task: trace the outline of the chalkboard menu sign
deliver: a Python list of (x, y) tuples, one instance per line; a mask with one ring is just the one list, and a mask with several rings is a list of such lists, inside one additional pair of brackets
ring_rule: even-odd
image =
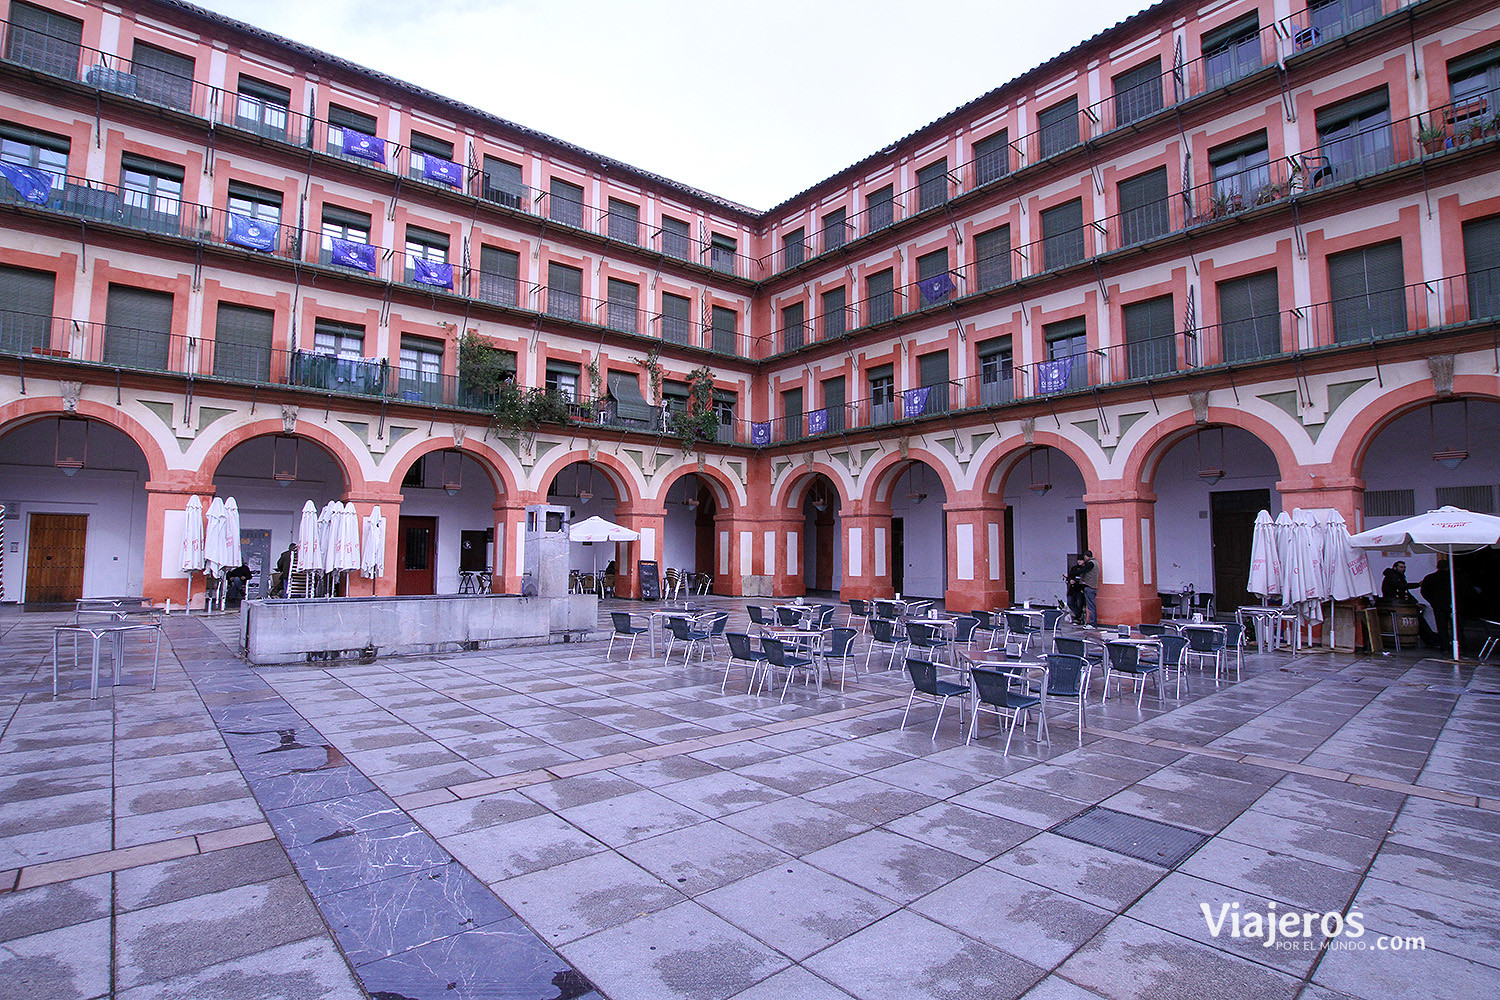
[(661, 595), (658, 565), (656, 561), (643, 561), (638, 561), (638, 571), (641, 599), (653, 601), (660, 599)]

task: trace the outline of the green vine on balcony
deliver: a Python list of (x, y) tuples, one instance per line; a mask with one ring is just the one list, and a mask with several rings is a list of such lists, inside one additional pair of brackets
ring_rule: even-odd
[(465, 333), (458, 344), (460, 393), (468, 404), (488, 408), (492, 415), (492, 424), (497, 430), (510, 432), (519, 436), (532, 435), (541, 424), (565, 425), (571, 420), (567, 400), (557, 392), (538, 387), (528, 388), (517, 384), (513, 356), (492, 346), (475, 334)]
[(663, 381), (663, 370), (660, 360), (660, 350), (653, 345), (645, 358), (631, 358), (632, 362), (639, 365), (648, 373), (649, 387), (652, 394), (650, 402), (654, 405), (660, 405), (662, 399)]
[(718, 417), (714, 407), (714, 383), (713, 372), (705, 365), (687, 374), (688, 395), (684, 410), (673, 415), (673, 428), (681, 441), (684, 453), (691, 451), (698, 442), (712, 442), (717, 440), (718, 428)]

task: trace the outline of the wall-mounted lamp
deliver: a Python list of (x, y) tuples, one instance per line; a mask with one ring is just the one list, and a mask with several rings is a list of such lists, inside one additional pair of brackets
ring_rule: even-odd
[[(1030, 479), (1029, 488), (1038, 496), (1044, 496), (1052, 487), (1050, 472), (1050, 449), (1042, 447), (1035, 447), (1028, 455), (1029, 479)], [(1035, 455), (1039, 452), (1044, 453), (1045, 465), (1042, 477), (1038, 478), (1037, 471), (1035, 467)]]
[[(1468, 403), (1466, 398), (1435, 403), (1429, 406), (1429, 416), (1432, 444), (1432, 459), (1449, 470), (1457, 468), (1469, 455), (1469, 436)], [(1441, 431), (1438, 427), (1440, 406), (1445, 417)]]
[[(442, 487), (449, 496), (455, 496), (461, 488), (461, 471), (463, 459), (462, 454), (452, 449), (443, 450), (442, 467)], [(450, 454), (453, 458), (450, 471)]]

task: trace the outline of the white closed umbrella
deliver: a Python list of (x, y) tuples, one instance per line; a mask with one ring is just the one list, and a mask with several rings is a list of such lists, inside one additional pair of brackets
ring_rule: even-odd
[(313, 501), (309, 500), (304, 504), (300, 517), (297, 535), (297, 550), (294, 569), (300, 571), (320, 568), (322, 556), (319, 543), (318, 520), (318, 513)]
[(227, 542), (225, 505), (222, 498), (214, 497), (208, 510), (204, 546), (204, 571), (207, 576), (222, 577), (230, 566), (229, 560), (231, 556)]
[(335, 556), (336, 540), (333, 529), (336, 516), (337, 501), (329, 501), (317, 515), (317, 529), (319, 540), (319, 560), (315, 568), (331, 573), (335, 567)]
[(1358, 548), (1442, 553), (1448, 557), (1452, 633), (1452, 652), (1454, 661), (1459, 659), (1459, 619), (1453, 554), (1500, 546), (1500, 517), (1446, 506), (1441, 508), (1358, 533), (1350, 538), (1351, 545)]
[(1302, 595), (1301, 602), (1306, 611), (1308, 622), (1319, 623), (1323, 621), (1322, 601), (1329, 595), (1329, 584), (1324, 566), (1322, 532), (1315, 517), (1308, 511), (1298, 509), (1293, 512), (1293, 539), (1299, 550)]
[(338, 535), (339, 543), (337, 555), (337, 568), (341, 571), (359, 571), (361, 562), (361, 547), (359, 518), (353, 504), (343, 502), (338, 513)]
[(1326, 526), (1325, 547), (1325, 560), (1330, 569), (1331, 595), (1333, 600), (1343, 601), (1374, 594), (1375, 585), (1367, 554), (1364, 550), (1354, 547), (1346, 523), (1341, 515), (1335, 511)]
[(187, 572), (187, 595), (185, 607), (190, 607), (192, 588), (192, 574), (203, 569), (203, 552), (205, 535), (204, 512), (200, 498), (195, 495), (190, 497), (186, 504), (184, 530), (181, 553), (181, 568)]
[(381, 511), (380, 505), (376, 505), (364, 520), (361, 561), (363, 574), (373, 580), (383, 575), (385, 546), (386, 520)]
[(232, 497), (227, 497), (224, 502), (225, 512), (225, 527), (227, 550), (230, 558), (228, 564), (230, 568), (236, 568), (243, 564), (240, 515), (236, 499)]
[(1274, 524), (1268, 511), (1263, 510), (1258, 513), (1252, 530), (1251, 563), (1247, 590), (1266, 599), (1271, 595), (1280, 593), (1280, 581), (1281, 565)]

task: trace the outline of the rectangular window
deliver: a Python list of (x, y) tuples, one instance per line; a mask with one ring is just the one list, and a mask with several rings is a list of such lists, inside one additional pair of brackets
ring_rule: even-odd
[(290, 110), (290, 91), (285, 88), (246, 76), (240, 76), (236, 98), (235, 123), (237, 127), (276, 139), (286, 139)]
[(320, 261), (325, 264), (333, 262), (333, 240), (347, 241), (351, 243), (368, 245), (371, 231), (371, 220), (369, 215), (330, 204), (324, 204), (322, 213)]
[(640, 236), (639, 207), (632, 203), (610, 197), (608, 201), (608, 234), (611, 239), (633, 245), (640, 245)]
[(184, 174), (182, 167), (127, 154), (122, 160), (121, 201), (124, 223), (135, 228), (174, 234), (178, 233)]
[(170, 337), (173, 309), (172, 294), (121, 285), (111, 284), (108, 289), (106, 309), (106, 325), (103, 361), (109, 365), (155, 371), (169, 371)]
[(551, 178), (549, 193), (549, 218), (554, 221), (577, 228), (583, 228), (584, 198), (583, 187), (558, 178)]
[(486, 155), (483, 161), (483, 198), (488, 201), (518, 210), (524, 210), (528, 208), (524, 185), (522, 181), (522, 169), (520, 165)]
[(1408, 328), (1405, 305), (1404, 271), (1400, 240), (1395, 240), (1329, 256), (1328, 263), (1335, 343), (1365, 341), (1406, 333)]
[(408, 225), (406, 229), (405, 246), (405, 275), (407, 283), (415, 280), (415, 260), (419, 259), (438, 264), (448, 264), (449, 238), (443, 234)]
[(192, 110), (194, 59), (142, 42), (136, 42), (133, 49), (133, 68), (136, 78), (136, 93), (140, 98), (181, 110)]
[(806, 259), (806, 239), (805, 230), (800, 227), (782, 236), (782, 269), (788, 269), (798, 266)]
[(713, 404), (715, 413), (718, 419), (719, 428), (716, 440), (724, 442), (731, 442), (735, 440), (734, 432), (737, 404), (737, 394), (726, 391), (715, 389), (713, 395)]
[(478, 277), (478, 297), (485, 301), (506, 306), (515, 306), (519, 304), (518, 292), (520, 256), (518, 252), (492, 246), (482, 245), (480, 249), (480, 269)]
[(1173, 297), (1168, 295), (1124, 306), (1122, 312), (1126, 350), (1126, 377), (1130, 379), (1152, 377), (1177, 371), (1177, 361)]
[(661, 339), (667, 342), (687, 345), (691, 340), (691, 303), (688, 298), (668, 293), (662, 293)]
[(55, 274), (0, 265), (0, 353), (27, 355), (50, 347), (51, 318), (55, 299)]
[(1081, 198), (1040, 212), (1042, 234), (1043, 268), (1049, 270), (1076, 264), (1084, 259), (1083, 207)]
[(710, 253), (710, 265), (712, 269), (719, 272), (733, 274), (736, 268), (737, 242), (734, 238), (714, 232), (711, 236)]
[(1281, 352), (1282, 344), (1279, 311), (1278, 278), (1275, 270), (1220, 282), (1217, 287), (1221, 328), (1221, 352), (1223, 361), (1233, 363), (1272, 356)]
[(216, 377), (262, 383), (270, 382), (274, 311), (220, 303), (217, 308), (213, 350), (213, 372)]
[(738, 315), (735, 309), (714, 305), (711, 312), (712, 336), (712, 349), (717, 352), (728, 354), (738, 353), (737, 323)]
[(442, 390), (443, 342), (410, 335), (402, 335), (400, 339), (400, 351), (398, 396), (405, 401), (438, 403), (442, 401)]
[(691, 239), (689, 222), (663, 215), (661, 237), (662, 241), (661, 250), (666, 255), (682, 260), (691, 260)]
[(1391, 166), (1394, 161), (1394, 153), (1388, 95), (1385, 86), (1360, 96), (1317, 111), (1316, 121), (1322, 155), (1326, 158), (1337, 182), (1370, 174)]
[(1079, 140), (1078, 101), (1075, 96), (1038, 113), (1038, 151), (1040, 157), (1045, 158), (1077, 145)]
[(781, 308), (782, 350), (794, 350), (803, 347), (806, 340), (805, 304), (800, 301)]
[(1168, 170), (1164, 167), (1118, 182), (1121, 246), (1129, 246), (1166, 235), (1170, 228), (1168, 196)]
[(1261, 68), (1263, 62), (1259, 36), (1258, 12), (1252, 12), (1223, 27), (1203, 36), (1202, 45), (1204, 60), (1205, 88), (1211, 90), (1224, 86)]
[(782, 398), (783, 420), (784, 429), (783, 440), (797, 440), (804, 436), (805, 429), (803, 417), (803, 390), (799, 388), (786, 390), (781, 393)]
[(846, 310), (847, 304), (847, 292), (844, 286), (821, 293), (822, 311), (822, 339), (828, 339), (841, 336), (848, 330)]
[(847, 427), (846, 408), (846, 385), (844, 376), (838, 376), (822, 381), (823, 406), (827, 414), (827, 431), (834, 433), (843, 432)]
[[(1086, 321), (1081, 317), (1045, 325), (1043, 329), (1044, 339), (1047, 346), (1047, 358), (1056, 368), (1064, 369), (1064, 388), (1060, 391), (1071, 391), (1088, 387), (1088, 354)], [(1046, 379), (1049, 384), (1054, 384), (1052, 379)]]
[(866, 325), (888, 322), (896, 316), (894, 285), (894, 271), (890, 267), (870, 275), (866, 281), (866, 313), (864, 321)]
[(576, 402), (578, 398), (581, 369), (578, 364), (569, 362), (548, 360), (546, 364), (545, 387), (547, 391), (557, 394), (569, 402)]
[(549, 262), (546, 293), (546, 314), (556, 317), (576, 321), (582, 319), (582, 270), (555, 262)]
[(1161, 110), (1163, 106), (1163, 96), (1161, 62), (1158, 58), (1115, 76), (1113, 82), (1114, 125), (1117, 127), (1143, 119)]
[(886, 185), (867, 196), (867, 232), (874, 232), (892, 225), (894, 221), (894, 194), (892, 185)]
[[(42, 170), (50, 175), (50, 191), (55, 194), (65, 190), (70, 144), (68, 138), (9, 124), (0, 124), (0, 163)], [(13, 184), (0, 184), (0, 199), (11, 200), (21, 197)], [(32, 197), (42, 197), (41, 192)]]
[(1010, 231), (1008, 225), (1003, 225), (976, 235), (974, 247), (978, 290), (983, 291), (1000, 287), (1012, 281), (1012, 268), (1010, 256)]
[(315, 320), (314, 341), (314, 350), (317, 354), (347, 360), (358, 360), (364, 358), (364, 348), (363, 344), (365, 331), (363, 327), (320, 318)]
[(943, 350), (918, 357), (921, 385), (929, 389), (922, 415), (929, 415), (948, 412), (950, 406), (949, 393), (950, 383), (948, 351)]
[[(1339, 37), (1373, 22), (1382, 16), (1381, 0), (1313, 0), (1308, 5), (1309, 26), (1313, 37), (1308, 41), (1313, 44)], [(1298, 44), (1307, 44), (1299, 33)]]
[(920, 281), (945, 273), (949, 270), (947, 249), (943, 248), (920, 256), (916, 259), (917, 269), (917, 276)]
[(1219, 216), (1254, 203), (1258, 192), (1269, 189), (1270, 181), (1269, 152), (1266, 132), (1262, 131), (1210, 150), (1209, 159), (1212, 181), (1213, 215)]
[(1008, 129), (976, 141), (973, 147), (974, 157), (974, 181), (976, 185), (984, 185), (1005, 176), (1009, 171), (1009, 152)]
[(1500, 316), (1500, 216), (1484, 217), (1463, 223), (1463, 235), (1470, 315), (1470, 320)]
[(1001, 336), (977, 344), (976, 353), (980, 377), (980, 405), (995, 405), (1010, 402), (1015, 399), (1013, 352), (1011, 336)]
[(825, 215), (822, 221), (822, 247), (824, 252), (843, 246), (848, 240), (847, 210), (840, 208)]
[(409, 145), (410, 151), (409, 160), (409, 176), (418, 179), (426, 179), (426, 158), (430, 156), (438, 160), (454, 162), (454, 148), (452, 143), (414, 130), (410, 133)]
[(344, 155), (344, 128), (372, 137), (376, 135), (377, 123), (375, 117), (355, 110), (330, 103), (328, 114), (328, 127), (327, 152), (337, 155)]
[(872, 425), (887, 424), (894, 420), (894, 366), (887, 364), (868, 369), (867, 380), (871, 409), (870, 421)]
[(640, 287), (637, 283), (609, 277), (607, 285), (608, 305), (608, 326), (613, 329), (633, 334), (638, 332), (638, 322), (640, 295)]
[(1493, 116), (1500, 112), (1500, 45), (1454, 59), (1447, 64), (1450, 89), (1450, 99), (1454, 107), (1449, 113), (1450, 120), (1468, 123), (1470, 119)]
[(923, 211), (945, 203), (949, 196), (949, 186), (946, 159), (929, 164), (917, 171), (919, 211)]
[(55, 76), (77, 80), (81, 54), (82, 22), (53, 11), (16, 0), (12, 0), (9, 11), (10, 28), (5, 51), (6, 60)]

